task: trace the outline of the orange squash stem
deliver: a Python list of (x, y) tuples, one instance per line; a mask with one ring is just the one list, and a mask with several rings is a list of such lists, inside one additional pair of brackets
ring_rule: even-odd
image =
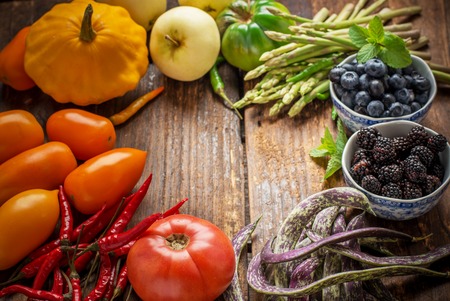
[(123, 110), (109, 117), (114, 126), (120, 125), (120, 124), (124, 123), (133, 116), (144, 106), (151, 100), (163, 92), (165, 86), (161, 86), (141, 96), (135, 100)]

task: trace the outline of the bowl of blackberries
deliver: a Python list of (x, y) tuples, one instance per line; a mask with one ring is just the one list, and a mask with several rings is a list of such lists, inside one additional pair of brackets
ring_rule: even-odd
[(373, 58), (363, 63), (359, 63), (356, 59), (356, 54), (348, 57), (329, 71), (330, 86), (330, 93), (333, 104), (339, 116), (349, 131), (354, 132), (363, 127), (392, 120), (407, 120), (420, 123), (428, 112), (435, 97), (437, 89), (435, 78), (428, 64), (421, 58), (411, 55), (412, 63), (404, 68), (391, 68), (378, 58)]
[(363, 128), (352, 134), (345, 145), (342, 158), (342, 170), (346, 184), (359, 190), (366, 194), (376, 215), (382, 218), (392, 220), (407, 220), (419, 217), (426, 213), (436, 205), (450, 183), (450, 147), (446, 137), (418, 123), (402, 120), (398, 120), (374, 125)]

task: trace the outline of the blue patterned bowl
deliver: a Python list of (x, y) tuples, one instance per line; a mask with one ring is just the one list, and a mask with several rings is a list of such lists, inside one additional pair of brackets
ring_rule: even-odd
[[(349, 171), (351, 166), (351, 162), (354, 152), (359, 148), (356, 144), (356, 132), (349, 139), (344, 148), (342, 159), (342, 170), (346, 184), (359, 190), (366, 194), (371, 204), (373, 210), (378, 217), (386, 219), (399, 221), (412, 219), (420, 216), (426, 213), (436, 205), (450, 183), (450, 147), (448, 143), (446, 149), (439, 154), (441, 162), (445, 168), (445, 174), (441, 186), (435, 191), (429, 195), (414, 199), (407, 200), (391, 198), (376, 195), (364, 189), (355, 182), (352, 178)], [(383, 136), (387, 137), (406, 136), (412, 127), (418, 124), (410, 121), (398, 120), (378, 124), (371, 126), (378, 129)], [(425, 128), (428, 133), (435, 135), (438, 134), (431, 129)]]
[[(421, 122), (428, 112), (436, 95), (437, 87), (435, 79), (430, 68), (424, 60), (416, 56), (412, 55), (412, 63), (415, 69), (423, 76), (429, 79), (431, 83), (430, 97), (427, 103), (419, 110), (410, 114), (398, 117), (385, 117), (375, 118), (355, 112), (340, 101), (336, 94), (332, 83), (330, 83), (330, 93), (332, 101), (338, 115), (346, 127), (351, 133), (355, 132), (361, 128), (380, 123), (396, 120), (407, 120), (419, 123)], [(353, 61), (357, 55), (355, 54), (348, 57), (339, 64), (340, 65)]]

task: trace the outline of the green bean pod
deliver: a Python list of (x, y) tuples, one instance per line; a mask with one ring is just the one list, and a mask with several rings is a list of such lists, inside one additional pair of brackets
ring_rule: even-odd
[(370, 268), (362, 270), (337, 273), (320, 279), (302, 287), (293, 289), (292, 288), (276, 286), (270, 283), (265, 276), (264, 264), (261, 260), (261, 253), (257, 253), (250, 262), (247, 273), (247, 279), (248, 283), (256, 292), (269, 295), (298, 297), (305, 296), (321, 291), (325, 287), (350, 281), (362, 281), (387, 277), (406, 275), (421, 275), (435, 277), (450, 278), (450, 272), (440, 272), (425, 268), (413, 266), (394, 265), (394, 266)]

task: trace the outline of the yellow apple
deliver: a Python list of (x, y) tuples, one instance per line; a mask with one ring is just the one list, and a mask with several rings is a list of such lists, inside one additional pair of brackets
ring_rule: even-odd
[(147, 31), (151, 30), (153, 25), (158, 17), (166, 11), (167, 7), (167, 0), (96, 0), (99, 2), (106, 3), (112, 5), (120, 6), (126, 9), (129, 13), (131, 17), (135, 22), (144, 27)]
[(181, 81), (192, 81), (200, 78), (206, 74), (213, 66), (218, 56), (220, 49), (220, 34), (214, 19), (207, 13), (199, 8), (188, 6), (178, 6), (168, 10), (157, 19), (152, 29), (149, 44), (150, 54), (153, 62), (160, 71), (165, 75), (173, 79)]
[(232, 2), (235, 0), (179, 0), (178, 3), (182, 6), (191, 6), (199, 8), (205, 11), (211, 15), (214, 18), (224, 9)]

